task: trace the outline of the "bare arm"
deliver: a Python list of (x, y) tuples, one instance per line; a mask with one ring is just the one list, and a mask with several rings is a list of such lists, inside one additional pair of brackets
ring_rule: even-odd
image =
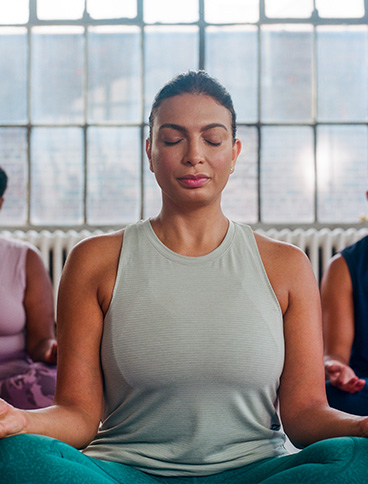
[(82, 242), (74, 248), (68, 259), (61, 279), (58, 302), (58, 372), (56, 393), (53, 406), (44, 409), (27, 411), (15, 409), (4, 402), (0, 403), (0, 438), (19, 433), (36, 433), (56, 438), (78, 448), (83, 448), (89, 443), (96, 433), (101, 419), (103, 391), (100, 361), (100, 347), (103, 325), (103, 318), (109, 304), (115, 279), (119, 253), (121, 245), (121, 235), (96, 237)]
[(284, 315), (285, 361), (279, 390), (280, 413), (285, 431), (295, 446), (302, 447), (323, 439), (345, 435), (368, 436), (368, 419), (347, 414), (328, 407), (325, 390), (320, 302), (318, 287), (309, 260), (299, 249), (284, 244), (275, 244), (272, 250), (260, 249), (270, 281), (278, 298)]
[(52, 288), (50, 279), (42, 260), (39, 254), (34, 249), (29, 249), (27, 253), (26, 264), (26, 287), (24, 299), (24, 304), (26, 315), (26, 338), (27, 352), (33, 361), (44, 361), (48, 363), (56, 364), (56, 342), (54, 330), (55, 321), (54, 314), (54, 304)]
[(321, 286), (322, 315), (325, 352), (325, 364), (326, 374), (332, 384), (340, 389), (351, 393), (355, 393), (363, 388), (365, 381), (357, 377), (352, 369), (349, 365), (350, 355), (354, 337), (354, 314), (352, 285), (349, 271), (345, 260), (341, 254), (337, 254), (331, 261), (327, 270), (322, 279)]

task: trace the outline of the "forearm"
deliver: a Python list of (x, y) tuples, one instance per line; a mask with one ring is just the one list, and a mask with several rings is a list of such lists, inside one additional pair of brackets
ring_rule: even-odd
[(80, 449), (88, 445), (89, 443), (97, 433), (99, 422), (94, 421), (87, 413), (74, 407), (62, 405), (55, 405), (42, 409), (26, 411), (22, 411), (25, 421), (24, 429), (19, 433), (28, 433), (44, 435), (60, 440)]
[(368, 417), (362, 417), (349, 414), (332, 408), (327, 405), (316, 404), (298, 413), (291, 419), (286, 418), (283, 422), (285, 431), (294, 445), (302, 448), (315, 442), (329, 438), (347, 436), (364, 437), (368, 437)]

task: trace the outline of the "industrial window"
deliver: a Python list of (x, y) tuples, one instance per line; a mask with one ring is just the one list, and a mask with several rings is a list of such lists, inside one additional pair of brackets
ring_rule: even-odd
[(368, 53), (367, 0), (123, 0), (14, 0), (0, 3), (0, 162), (9, 174), (9, 187), (0, 219), (2, 227), (79, 227), (118, 226), (157, 214), (160, 206), (160, 194), (144, 153), (148, 114), (154, 94), (168, 80), (180, 72), (202, 68), (219, 79), (231, 91), (238, 116), (238, 134), (244, 148), (223, 197), (224, 210), (231, 219), (253, 224), (276, 225), (357, 224), (366, 210), (365, 192), (368, 186)]

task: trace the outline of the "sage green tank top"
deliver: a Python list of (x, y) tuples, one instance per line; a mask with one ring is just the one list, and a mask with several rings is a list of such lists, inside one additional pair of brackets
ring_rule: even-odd
[(280, 377), (284, 361), (283, 321), (280, 307), (264, 269), (252, 231), (249, 226), (230, 222), (227, 234), (220, 246), (203, 257), (187, 257), (175, 253), (162, 244), (153, 231), (149, 219), (126, 227), (116, 281), (110, 306), (104, 321), (101, 354), (104, 379), (104, 400), (103, 421), (97, 436), (83, 452), (89, 456), (128, 464), (151, 474), (166, 476), (203, 476), (239, 467), (261, 459), (285, 454), (284, 439), (275, 408)]

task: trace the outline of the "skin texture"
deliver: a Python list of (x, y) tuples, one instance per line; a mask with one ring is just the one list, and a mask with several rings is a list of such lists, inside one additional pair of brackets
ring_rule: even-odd
[[(179, 254), (195, 257), (210, 253), (223, 241), (228, 228), (228, 221), (221, 209), (221, 194), (234, 167), (241, 148), (240, 141), (232, 141), (230, 113), (227, 109), (208, 96), (185, 94), (166, 99), (159, 108), (154, 121), (151, 141), (147, 141), (146, 150), (150, 166), (162, 190), (162, 210), (151, 222), (156, 235), (168, 247)], [(0, 437), (23, 432), (43, 434), (57, 438), (79, 448), (88, 444), (97, 431), (102, 410), (103, 387), (99, 353), (104, 317), (111, 301), (123, 236), (123, 230), (112, 234), (98, 236), (82, 241), (71, 252), (62, 275), (58, 304), (58, 376), (55, 405), (49, 408), (30, 412), (16, 410), (4, 403), (0, 404)], [(337, 412), (328, 406), (325, 393), (320, 303), (318, 287), (310, 264), (304, 253), (294, 246), (255, 235), (264, 266), (281, 308), (284, 318), (286, 354), (279, 395), (281, 416), (285, 430), (295, 445), (302, 446), (330, 437), (346, 435), (365, 436), (368, 431), (368, 419)], [(194, 188), (181, 180), (186, 177), (205, 176), (205, 181)]]
[(325, 349), (325, 358), (324, 356), (326, 376), (332, 384), (341, 390), (351, 393), (355, 393), (361, 390), (365, 384), (365, 380), (358, 378), (353, 370), (349, 365), (350, 356), (354, 337), (354, 318), (353, 295), (352, 284), (348, 267), (344, 258), (341, 254), (337, 254), (331, 261), (321, 281), (321, 294), (323, 321), (323, 329)]

